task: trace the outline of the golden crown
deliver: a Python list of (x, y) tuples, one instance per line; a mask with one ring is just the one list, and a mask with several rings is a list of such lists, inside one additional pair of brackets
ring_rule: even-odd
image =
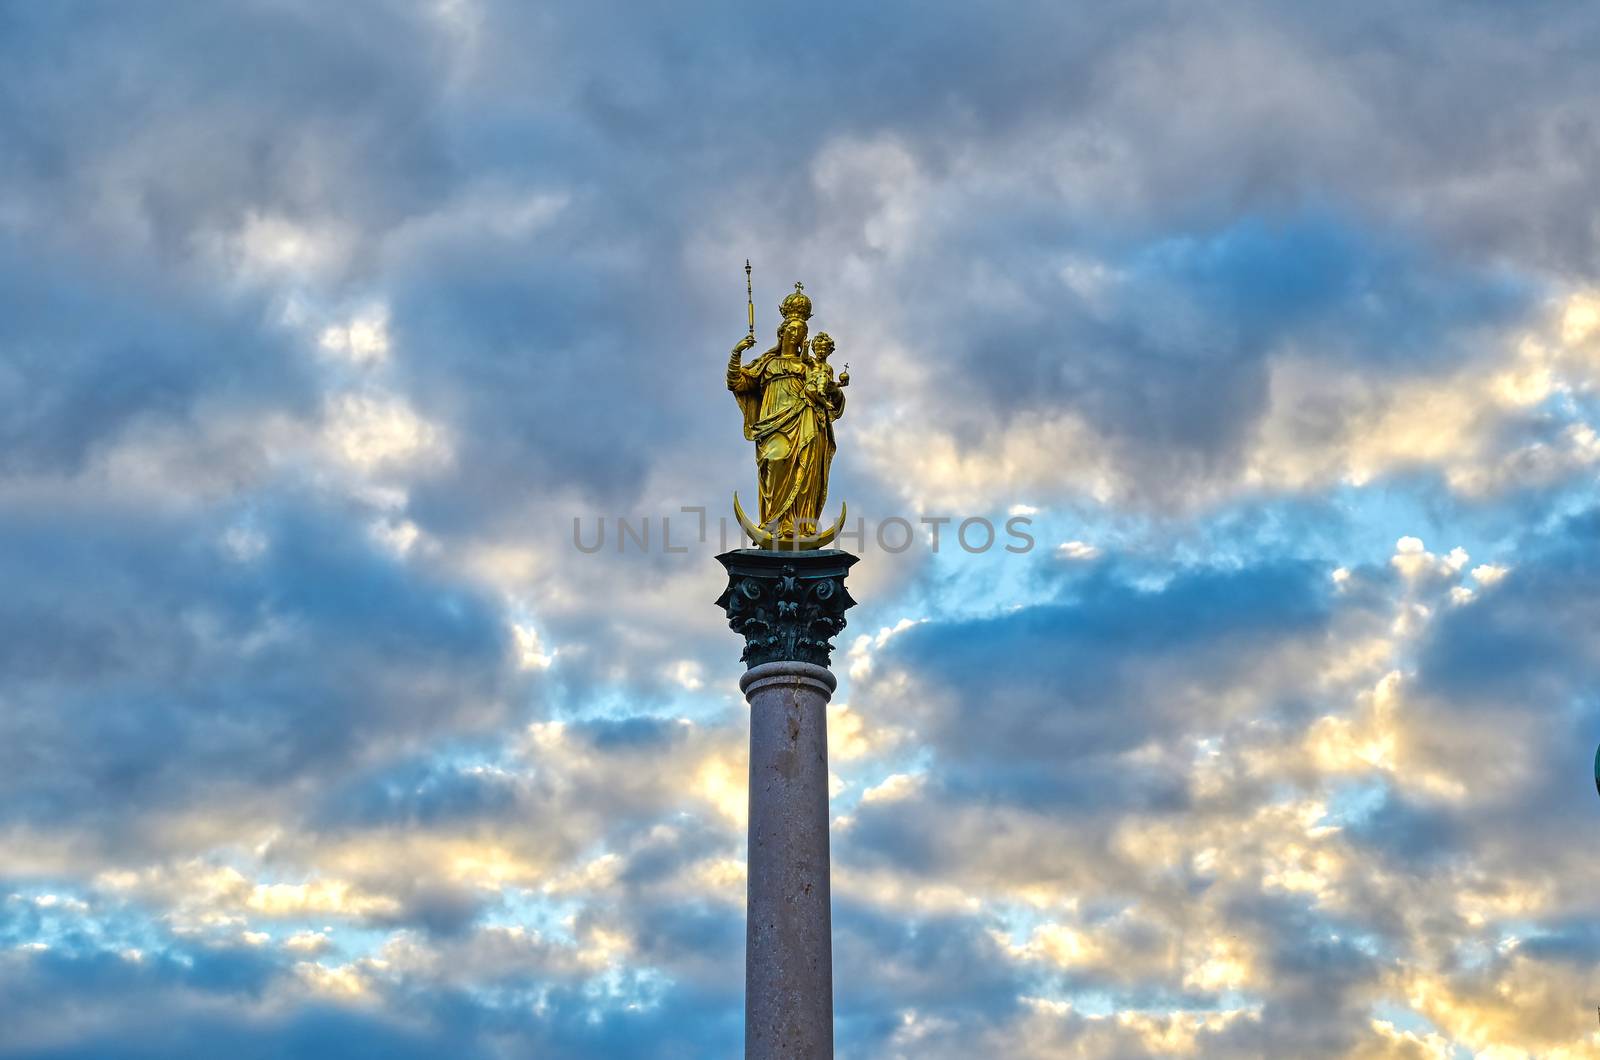
[(812, 303), (808, 296), (804, 294), (803, 283), (796, 282), (795, 291), (789, 294), (780, 305), (780, 311), (785, 321), (792, 319), (808, 320), (812, 313)]

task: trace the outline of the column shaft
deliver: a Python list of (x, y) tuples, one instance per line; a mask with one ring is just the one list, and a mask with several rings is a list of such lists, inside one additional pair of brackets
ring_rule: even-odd
[(827, 668), (803, 662), (782, 661), (753, 666), (741, 679), (751, 716), (747, 917), (745, 1055), (747, 1060), (832, 1058), (833, 1054), (826, 708), (837, 682)]

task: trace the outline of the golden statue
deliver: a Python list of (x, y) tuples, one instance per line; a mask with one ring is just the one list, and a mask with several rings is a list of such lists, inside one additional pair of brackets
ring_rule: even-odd
[(807, 334), (812, 305), (801, 284), (779, 305), (783, 320), (777, 330), (777, 344), (747, 365), (741, 364), (742, 353), (755, 345), (752, 302), (751, 332), (733, 348), (727, 367), (727, 384), (743, 413), (745, 437), (755, 443), (760, 497), (760, 525), (753, 524), (734, 495), (735, 511), (742, 526), (759, 547), (779, 550), (818, 549), (832, 541), (844, 523), (844, 510), (831, 528), (818, 532), (835, 445), (833, 422), (844, 410), (848, 370), (836, 378), (827, 360), (835, 348), (832, 338), (820, 332), (807, 350)]

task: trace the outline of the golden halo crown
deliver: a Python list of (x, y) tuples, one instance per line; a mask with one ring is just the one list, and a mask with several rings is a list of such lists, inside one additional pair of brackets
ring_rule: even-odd
[(789, 294), (780, 305), (780, 311), (785, 321), (792, 319), (808, 320), (812, 313), (812, 304), (810, 299), (804, 292), (802, 283), (796, 282), (795, 291)]

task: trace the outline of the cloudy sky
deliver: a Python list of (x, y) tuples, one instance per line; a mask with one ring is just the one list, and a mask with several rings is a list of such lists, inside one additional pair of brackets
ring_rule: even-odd
[[(831, 495), (868, 520), (831, 715), (837, 1035), (841, 1057), (1580, 1057), (1600, 1052), (1600, 813), (1589, 771), (1600, 728), (1600, 13), (1588, 3), (657, 4), (285, 3), (5, 3), (0, 14), (0, 1054), (7, 1057), (735, 1057), (741, 1043), (746, 735), (737, 642), (719, 612), (718, 522), (755, 475), (722, 367), (745, 326), (743, 261), (753, 260), (760, 335), (800, 279), (853, 375)], [(1031, 551), (956, 548), (944, 519), (1030, 519)], [(881, 550), (869, 529), (897, 516), (920, 526), (913, 548)], [(651, 548), (617, 551), (616, 519), (650, 520)]]

